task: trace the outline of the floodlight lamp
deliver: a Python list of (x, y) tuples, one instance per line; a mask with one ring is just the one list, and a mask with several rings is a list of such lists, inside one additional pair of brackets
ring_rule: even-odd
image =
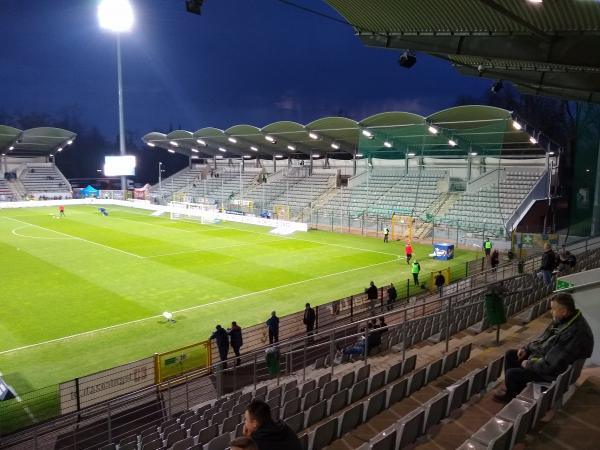
[(191, 148), (190, 150), (194, 153), (200, 153), (198, 152), (200, 151), (195, 148)]
[(287, 145), (287, 149), (291, 151), (295, 151), (296, 149), (296, 147), (295, 146), (290, 144), (291, 145)]
[(476, 152), (470, 152), (470, 154), (468, 155), (472, 156), (476, 156), (479, 154)]
[(71, 145), (73, 144), (73, 140), (71, 139), (67, 141), (66, 144), (67, 145)]
[(530, 3), (535, 4), (542, 4), (543, 2), (543, 0), (526, 0)]
[(222, 147), (218, 147), (218, 150), (222, 152), (226, 152), (227, 151), (226, 149)]
[(534, 136), (530, 136), (529, 140), (531, 144), (535, 144), (534, 145), (538, 143), (538, 141)]
[(6, 153), (2, 153), (1, 156), (6, 156)]
[(363, 157), (363, 154), (359, 153), (358, 154), (357, 152), (356, 157), (361, 158)]
[(63, 148), (62, 147), (58, 147), (57, 150), (57, 152), (62, 152)]
[(453, 139), (449, 139), (448, 141), (448, 145), (452, 147), (454, 147), (458, 145), (456, 141)]
[(278, 154), (274, 156), (279, 159), (284, 157), (282, 156), (284, 155)]
[(207, 143), (202, 139), (196, 139), (197, 143), (205, 147), (207, 146)]
[(269, 135), (266, 135), (265, 137), (265, 141), (266, 140), (271, 143), (273, 144), (276, 143), (276, 139), (273, 137)]
[(320, 154), (312, 154), (312, 157), (315, 158), (320, 158)]
[(428, 130), (430, 133), (435, 135), (438, 134), (439, 130), (435, 127), (434, 126), (430, 126), (429, 125)]
[(233, 137), (228, 137), (228, 141), (235, 144), (236, 142), (237, 144), (237, 139), (236, 139)]
[(168, 149), (168, 152), (174, 154), (175, 152), (176, 151), (172, 149)]
[(316, 133), (312, 132), (310, 132), (309, 135), (310, 138), (314, 140), (317, 140), (319, 137)]
[(250, 146), (250, 150), (255, 151), (253, 152), (258, 152), (258, 148), (255, 146)]
[(412, 153), (408, 153), (407, 155), (408, 157), (412, 157), (416, 156), (416, 154), (411, 152)]
[(102, 0), (99, 5), (97, 10), (100, 27), (117, 33), (130, 31), (134, 22), (134, 16), (133, 9), (129, 1), (130, 0)]
[(223, 159), (223, 156), (221, 155), (216, 155), (215, 158), (218, 159)]
[(147, 142), (147, 145), (151, 147), (155, 147), (155, 144), (152, 142)]
[(330, 144), (331, 148), (332, 148), (336, 150), (340, 149), (340, 145), (338, 143), (334, 142)]
[(175, 147), (179, 147), (179, 143), (178, 143), (175, 141), (171, 140), (170, 142), (169, 140), (170, 145), (171, 145)]
[(373, 134), (367, 129), (363, 129), (362, 132), (363, 136), (364, 136), (370, 139), (373, 138)]
[(199, 159), (199, 156), (197, 155), (192, 155), (191, 158), (194, 159)]
[(243, 158), (246, 159), (250, 159), (251, 157), (251, 155), (243, 155)]
[(391, 148), (393, 147), (392, 143), (391, 143), (388, 141), (384, 141), (383, 145), (387, 148)]
[(10, 146), (9, 148), (9, 152), (10, 151), (14, 150), (14, 146)]
[(522, 125), (518, 122), (515, 120), (513, 120), (512, 124), (513, 128), (517, 130), (521, 130), (522, 129)]
[(555, 152), (553, 151), (551, 151), (547, 153), (549, 156), (554, 156), (555, 154)]

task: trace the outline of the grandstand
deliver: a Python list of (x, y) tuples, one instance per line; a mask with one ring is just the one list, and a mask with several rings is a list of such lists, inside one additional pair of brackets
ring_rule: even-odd
[(26, 195), (35, 197), (46, 196), (59, 196), (63, 198), (69, 198), (71, 195), (71, 187), (69, 183), (57, 167), (51, 163), (25, 163), (18, 171), (17, 181), (21, 183), (26, 191)]

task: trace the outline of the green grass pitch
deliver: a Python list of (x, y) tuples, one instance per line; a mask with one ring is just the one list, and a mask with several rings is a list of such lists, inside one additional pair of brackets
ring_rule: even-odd
[[(146, 211), (108, 206), (109, 217), (101, 216), (94, 206), (66, 207), (66, 218), (56, 219), (56, 208), (31, 208), (0, 211), (0, 256), (2, 300), (0, 319), (0, 371), (20, 394), (205, 339), (217, 323), (227, 324), (234, 319), (243, 327), (263, 322), (274, 309), (281, 316), (302, 309), (306, 301), (318, 304), (360, 292), (373, 280), (378, 285), (404, 281), (410, 276), (408, 266), (397, 257), (403, 254), (403, 246), (395, 241), (385, 245), (380, 239), (315, 231), (284, 237), (271, 235), (267, 228), (228, 222), (214, 225), (207, 225), (152, 216)], [(422, 265), (423, 274), (449, 265), (426, 258), (432, 245), (415, 245), (415, 253)], [(479, 255), (469, 251), (457, 250), (453, 264), (460, 264)], [(176, 324), (166, 324), (160, 315), (164, 311), (175, 311)]]

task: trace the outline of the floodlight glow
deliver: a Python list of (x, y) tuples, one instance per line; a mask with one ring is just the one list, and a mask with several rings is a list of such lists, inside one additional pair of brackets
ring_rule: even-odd
[(11, 150), (14, 150), (14, 146), (10, 146), (9, 148), (9, 152)]
[(130, 31), (134, 22), (134, 15), (132, 6), (128, 0), (102, 0), (98, 7), (97, 11), (100, 27), (117, 33)]
[(384, 141), (383, 145), (387, 148), (392, 148), (393, 144), (388, 141)]
[(176, 152), (172, 149), (168, 149), (167, 151), (170, 153), (174, 154)]
[(265, 136), (265, 140), (266, 140), (271, 143), (275, 143), (276, 142), (275, 138), (271, 137), (273, 136), (267, 135)]
[(107, 176), (135, 176), (136, 158), (134, 155), (122, 155), (120, 156), (105, 156), (104, 173)]
[(536, 144), (538, 143), (537, 139), (532, 136), (529, 139), (530, 143), (532, 144)]
[(554, 156), (555, 154), (555, 152), (551, 151), (549, 152), (548, 153), (549, 156)]
[(369, 130), (365, 129), (363, 129), (362, 132), (363, 136), (367, 137), (368, 138), (372, 138), (373, 136), (373, 135)]
[(408, 157), (412, 157), (416, 156), (415, 153), (411, 153), (413, 152), (407, 154)]
[(226, 148), (220, 147), (217, 149), (222, 152), (226, 152), (228, 150), (224, 149)]
[(287, 149), (289, 149), (291, 151), (295, 151), (296, 149), (296, 147), (295, 146), (290, 144), (291, 145), (287, 145)]
[(72, 145), (73, 141), (73, 139), (72, 141), (71, 139), (67, 141), (66, 145)]
[(228, 137), (228, 141), (235, 144), (236, 142), (237, 144), (237, 140), (233, 137)]
[(282, 156), (284, 155), (278, 154), (274, 156), (279, 159), (284, 157)]
[(472, 152), (471, 151), (470, 156), (476, 156), (479, 154), (476, 152)]
[(513, 120), (512, 124), (513, 128), (517, 130), (521, 130), (522, 129), (522, 125), (518, 122), (514, 120)]
[(333, 142), (332, 144), (331, 142), (331, 147), (336, 150), (338, 150), (340, 147), (341, 146), (337, 143)]
[(57, 150), (59, 152), (60, 152), (64, 149), (62, 147), (58, 147)]
[(428, 129), (428, 131), (432, 134), (436, 135), (439, 131), (436, 127), (432, 126), (429, 126)]
[(180, 145), (175, 141), (171, 140), (170, 142), (169, 140), (170, 145), (177, 147)]
[(320, 154), (312, 154), (312, 157), (315, 158), (320, 158)]
[(526, 0), (530, 3), (537, 4), (542, 4), (543, 2), (543, 0)]
[(190, 148), (190, 150), (194, 153), (200, 153), (198, 152), (200, 151), (195, 148)]
[(319, 138), (319, 137), (316, 133), (312, 132), (310, 132), (309, 135), (310, 138), (314, 140), (320, 139)]
[(147, 145), (151, 147), (155, 147), (155, 144), (152, 142), (147, 142)]
[(455, 140), (451, 139), (449, 139), (448, 144), (449, 146), (453, 147), (457, 146), (457, 142)]
[(359, 153), (358, 154), (357, 152), (356, 157), (360, 158), (363, 157), (363, 154)]
[(192, 155), (191, 158), (194, 159), (199, 159), (199, 156), (197, 155)]
[(243, 158), (246, 159), (250, 159), (251, 157), (251, 155), (244, 155)]
[(2, 153), (1, 156), (6, 156), (6, 153)]
[(216, 155), (215, 158), (218, 159), (223, 159), (223, 156), (221, 155)]
[(258, 148), (254, 146), (250, 146), (250, 149), (255, 152), (258, 152)]
[(207, 144), (204, 140), (200, 139), (195, 140), (197, 141), (197, 143), (205, 147), (207, 146)]

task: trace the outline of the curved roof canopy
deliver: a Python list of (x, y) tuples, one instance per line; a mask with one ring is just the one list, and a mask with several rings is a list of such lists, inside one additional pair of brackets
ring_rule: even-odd
[(21, 130), (8, 126), (0, 125), (0, 150), (3, 155), (18, 157), (49, 156), (56, 152), (62, 151), (65, 146), (72, 144), (77, 135), (73, 132), (58, 128), (46, 127), (33, 128), (25, 130)]
[(381, 0), (375, 1), (353, 0), (325, 0), (334, 8), (354, 27), (359, 38), (368, 46), (402, 50), (421, 51), (449, 61), (461, 72), (465, 74), (513, 81), (523, 92), (559, 96), (575, 100), (600, 102), (600, 2), (589, 0), (548, 0), (538, 3), (522, 0), (464, 0), (458, 1), (436, 0)]
[(256, 158), (289, 157), (299, 159), (314, 157), (350, 158), (354, 157), (403, 158), (410, 153), (429, 156), (447, 156), (464, 157), (470, 154), (516, 156), (540, 156), (549, 151), (558, 151), (558, 146), (543, 135), (512, 115), (511, 111), (487, 106), (474, 105), (456, 107), (440, 111), (427, 117), (405, 112), (386, 112), (368, 117), (358, 122), (344, 117), (325, 117), (304, 125), (289, 121), (274, 122), (261, 128), (246, 124), (236, 125), (225, 130), (209, 127), (192, 132), (179, 130), (166, 134), (155, 132), (148, 133), (141, 139), (150, 146), (165, 149), (172, 153), (180, 153), (193, 158), (219, 157)]

